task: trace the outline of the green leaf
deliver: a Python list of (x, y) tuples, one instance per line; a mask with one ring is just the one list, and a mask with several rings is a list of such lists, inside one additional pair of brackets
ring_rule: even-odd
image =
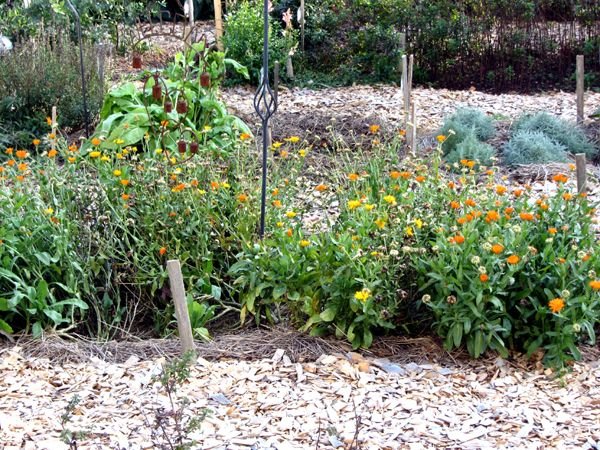
[(462, 339), (463, 332), (463, 328), (462, 323), (455, 323), (452, 329), (452, 334), (454, 345), (456, 348), (460, 347)]
[(363, 332), (363, 339), (362, 346), (366, 348), (368, 348), (372, 345), (373, 337), (373, 336), (370, 330), (369, 329), (365, 329)]
[(276, 286), (273, 290), (273, 297), (274, 299), (278, 299), (283, 295), (284, 295), (287, 289), (288, 288), (284, 285), (278, 285), (280, 286)]
[(7, 333), (12, 334), (13, 332), (13, 330), (11, 326), (6, 322), (2, 319), (0, 319), (0, 330), (1, 330)]
[(319, 316), (322, 320), (326, 322), (330, 322), (334, 320), (335, 317), (337, 312), (335, 308), (331, 307), (330, 307), (322, 311)]

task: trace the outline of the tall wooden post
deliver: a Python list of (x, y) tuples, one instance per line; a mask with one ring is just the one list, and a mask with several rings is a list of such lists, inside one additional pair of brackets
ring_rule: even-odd
[(215, 37), (217, 45), (217, 49), (220, 51), (223, 51), (223, 44), (222, 40), (223, 36), (223, 28), (222, 13), (221, 0), (214, 0), (215, 22)]
[(401, 88), (403, 95), (403, 104), (404, 120), (403, 127), (407, 134), (407, 139), (409, 139), (407, 125), (408, 125), (410, 104), (410, 99), (408, 95), (408, 70), (407, 57), (404, 53), (402, 56), (402, 69)]
[(577, 123), (581, 124), (584, 120), (584, 55), (577, 55), (576, 60), (576, 86), (577, 108)]
[(305, 48), (305, 0), (301, 0), (300, 5), (300, 13), (299, 17), (301, 36), (301, 48), (303, 52)]

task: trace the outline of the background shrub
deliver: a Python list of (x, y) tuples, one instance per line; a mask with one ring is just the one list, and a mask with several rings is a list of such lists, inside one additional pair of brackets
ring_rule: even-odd
[(503, 147), (503, 158), (506, 164), (510, 166), (521, 164), (536, 164), (554, 162), (565, 162), (568, 160), (566, 147), (558, 143), (540, 131), (533, 131), (524, 130), (517, 131)]
[(539, 132), (543, 133), (552, 140), (565, 147), (565, 150), (573, 154), (580, 153), (584, 153), (591, 158), (598, 152), (594, 146), (587, 138), (579, 126), (545, 112), (540, 112), (535, 114), (524, 115), (516, 121), (513, 127), (517, 132), (522, 131)]
[(469, 133), (456, 147), (456, 148), (447, 154), (445, 158), (448, 163), (460, 163), (461, 160), (471, 160), (476, 161), (481, 165), (488, 166), (493, 164), (492, 158), (495, 156), (496, 152), (492, 146), (477, 139), (475, 133)]
[(445, 119), (442, 127), (440, 131), (446, 138), (442, 147), (445, 155), (455, 150), (458, 144), (464, 141), (468, 136), (472, 135), (477, 139), (483, 141), (489, 140), (495, 134), (495, 126), (492, 118), (486, 115), (483, 111), (473, 108), (459, 108), (455, 113)]
[[(50, 114), (53, 106), (57, 106), (60, 116), (60, 126), (72, 129), (81, 128), (85, 122), (82, 99), (81, 79), (78, 48), (64, 34), (50, 34), (39, 38), (34, 38), (15, 48), (13, 52), (3, 58), (0, 67), (0, 120), (11, 136), (11, 145), (21, 147), (30, 147), (32, 138), (42, 133), (42, 125)], [(84, 62), (86, 69), (86, 83), (88, 94), (89, 121), (93, 120), (101, 105), (103, 80), (99, 80), (96, 69), (96, 59), (92, 47), (87, 44), (84, 48)]]
[[(254, 83), (258, 83), (262, 66), (263, 34), (263, 16), (262, 3), (254, 0), (245, 0), (239, 2), (232, 12), (228, 13), (225, 18), (225, 26), (224, 43), (228, 56), (234, 59), (246, 67), (250, 75), (250, 80)], [(278, 59), (281, 63), (282, 68), (284, 68), (288, 53), (297, 45), (297, 32), (282, 27), (281, 17), (274, 18), (270, 17), (269, 40), (270, 49), (269, 62), (271, 68)], [(280, 71), (281, 76), (285, 78), (285, 70)], [(236, 74), (232, 74), (238, 80), (242, 79)]]

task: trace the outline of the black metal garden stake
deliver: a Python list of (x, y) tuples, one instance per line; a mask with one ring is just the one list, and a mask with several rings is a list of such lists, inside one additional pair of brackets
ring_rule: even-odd
[(254, 99), (254, 107), (258, 115), (262, 121), (262, 137), (263, 141), (262, 162), (262, 174), (261, 207), (259, 235), (261, 239), (264, 235), (265, 227), (267, 177), (268, 143), (268, 126), (269, 120), (277, 110), (277, 101), (274, 94), (269, 85), (269, 59), (268, 54), (269, 48), (268, 44), (269, 26), (269, 0), (264, 0), (264, 27), (263, 64), (260, 83), (256, 92)]
[(76, 9), (73, 5), (70, 0), (67, 0), (67, 3), (74, 15), (76, 20), (77, 31), (79, 48), (80, 66), (81, 75), (82, 81), (82, 98), (84, 115), (85, 123), (85, 128), (86, 138), (89, 137), (89, 118), (87, 106), (87, 92), (85, 78), (85, 72), (83, 54), (82, 34), (81, 29), (81, 22), (80, 17)]

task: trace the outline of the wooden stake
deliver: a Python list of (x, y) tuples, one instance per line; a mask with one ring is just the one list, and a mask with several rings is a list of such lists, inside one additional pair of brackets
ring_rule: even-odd
[(406, 52), (406, 33), (402, 32), (404, 33), (400, 33), (400, 48), (403, 54), (404, 53)]
[(223, 34), (223, 28), (222, 15), (221, 0), (214, 0), (215, 22), (215, 37), (217, 45), (217, 49), (220, 51), (223, 51), (223, 44), (222, 40)]
[(577, 55), (576, 60), (576, 86), (577, 108), (577, 123), (579, 124), (583, 123), (584, 119), (584, 55)]
[(409, 113), (410, 101), (407, 90), (408, 83), (408, 79), (407, 56), (402, 54), (402, 70), (401, 85), (401, 89), (403, 93), (403, 102), (404, 122), (403, 127), (404, 125), (404, 130), (408, 133), (407, 125), (409, 117)]
[(286, 62), (286, 74), (288, 78), (293, 79), (294, 77), (294, 72), (292, 60), (292, 57), (288, 55)]
[(52, 128), (52, 133), (56, 133), (57, 127), (58, 127), (57, 122), (57, 108), (58, 107), (54, 106), (52, 108), (51, 118), (52, 122), (51, 126)]
[(586, 189), (587, 180), (586, 163), (586, 155), (583, 153), (579, 153), (575, 155), (576, 159), (576, 166), (577, 188), (578, 194), (584, 193)]
[(411, 126), (410, 140), (411, 152), (414, 158), (416, 157), (417, 145), (417, 126), (416, 105), (414, 101), (411, 106), (412, 125)]
[(407, 82), (408, 88), (408, 92), (409, 104), (412, 96), (412, 85), (413, 71), (414, 59), (414, 55), (411, 54), (409, 57), (408, 68)]
[(171, 290), (175, 307), (175, 313), (178, 325), (179, 334), (181, 341), (183, 353), (194, 350), (195, 349), (192, 331), (186, 297), (184, 283), (179, 260), (167, 260), (167, 269), (169, 277)]
[(300, 5), (300, 20), (301, 42), (301, 50), (304, 51), (305, 47), (305, 0), (301, 0)]

